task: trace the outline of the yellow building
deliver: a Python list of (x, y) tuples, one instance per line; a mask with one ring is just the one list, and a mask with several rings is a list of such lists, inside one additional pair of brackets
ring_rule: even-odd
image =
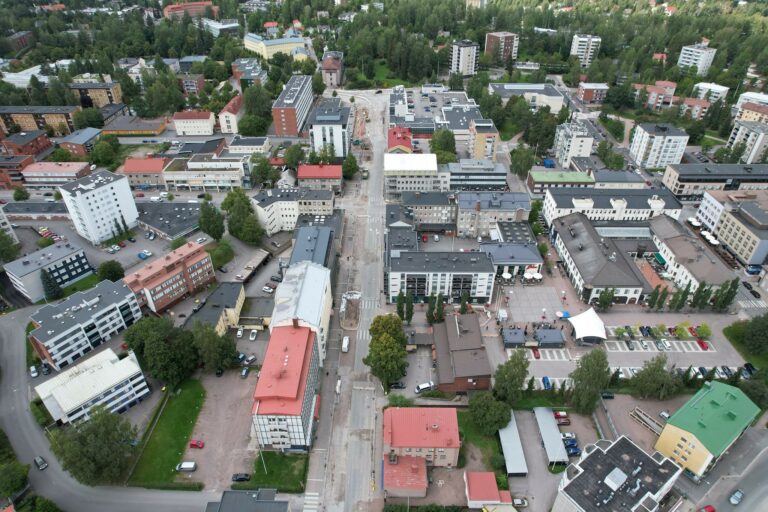
[(88, 82), (86, 83), (74, 83), (70, 84), (70, 89), (79, 96), (83, 105), (91, 104), (93, 107), (100, 108), (110, 104), (122, 103), (122, 93), (120, 84), (116, 82), (109, 82), (105, 83), (99, 82)]
[(226, 333), (228, 329), (233, 328), (239, 325), (240, 314), (245, 300), (245, 293), (242, 283), (236, 282), (220, 283), (218, 288), (206, 298), (205, 304), (196, 312), (189, 316), (185, 325), (193, 326), (198, 322), (213, 326), (217, 334), (222, 335)]
[(761, 411), (740, 389), (717, 381), (708, 382), (682, 407), (669, 418), (655, 446), (656, 450), (681, 466), (699, 479), (708, 472), (725, 452), (736, 442)]
[(742, 106), (736, 118), (737, 121), (753, 122), (768, 123), (768, 105), (764, 105), (750, 102), (746, 102)]
[(282, 53), (289, 56), (293, 56), (297, 60), (302, 60), (307, 58), (305, 44), (303, 38), (299, 37), (286, 37), (273, 39), (265, 38), (259, 35), (251, 33), (247, 33), (244, 38), (243, 42), (246, 49), (254, 52), (268, 60), (278, 53)]
[(9, 134), (13, 125), (17, 125), (21, 131), (32, 131), (40, 129), (45, 130), (47, 126), (52, 127), (56, 135), (65, 135), (74, 131), (73, 115), (81, 109), (77, 106), (0, 106), (0, 128), (3, 134)]
[(471, 154), (470, 158), (480, 160), (496, 160), (496, 147), (499, 137), (499, 133), (492, 120), (488, 119), (481, 119), (477, 120), (471, 120), (469, 125), (470, 139), (470, 150)]

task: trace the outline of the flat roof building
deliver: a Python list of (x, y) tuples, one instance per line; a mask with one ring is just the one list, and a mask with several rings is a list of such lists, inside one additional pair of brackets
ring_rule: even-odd
[(718, 191), (757, 190), (768, 189), (768, 164), (726, 164), (705, 163), (701, 164), (679, 164), (667, 166), (662, 179), (662, 184), (679, 198), (685, 200), (701, 200), (706, 191)]
[(687, 133), (683, 130), (668, 124), (643, 123), (637, 125), (629, 149), (629, 154), (641, 168), (663, 168), (669, 165), (680, 164), (689, 138)]
[(141, 228), (155, 233), (159, 237), (171, 241), (190, 234), (199, 228), (200, 203), (172, 203), (145, 201), (136, 204), (139, 214), (138, 223)]
[(565, 449), (552, 409), (547, 407), (534, 407), (533, 410), (537, 424), (542, 443), (545, 449), (549, 467), (559, 464), (567, 465), (569, 461), (568, 455)]
[(51, 190), (85, 177), (91, 174), (90, 165), (88, 162), (51, 162), (44, 161), (32, 163), (20, 171), (24, 179), (25, 188), (36, 190)]
[(439, 166), (439, 172), (448, 175), (449, 185), (450, 190), (459, 191), (504, 191), (508, 189), (507, 178), (509, 171), (504, 165), (489, 159), (462, 159), (458, 161)]
[(664, 189), (587, 189), (551, 188), (546, 191), (543, 206), (543, 215), (548, 225), (552, 224), (555, 220), (563, 216), (578, 212), (585, 214), (591, 220), (607, 220), (636, 221), (645, 220), (663, 214), (669, 215), (673, 218), (678, 219), (682, 211), (682, 206), (678, 199), (668, 190)]
[(276, 189), (263, 189), (257, 194), (253, 196), (254, 209), (260, 222), (268, 236), (281, 231), (290, 231), (294, 230), (301, 215), (325, 216), (333, 215), (334, 208), (334, 193), (330, 190), (315, 190), (303, 188)]
[(465, 237), (488, 237), (497, 222), (510, 222), (527, 220), (531, 209), (531, 202), (528, 194), (515, 192), (458, 192), (457, 197), (458, 210), (457, 219), (457, 235)]
[(297, 137), (302, 130), (309, 114), (313, 99), (312, 82), (312, 77), (307, 75), (293, 75), (289, 80), (278, 97), (272, 104), (272, 114), (276, 136), (281, 137)]
[(502, 451), (505, 461), (505, 468), (508, 477), (522, 477), (527, 476), (528, 470), (520, 434), (515, 420), (514, 410), (511, 410), (510, 422), (504, 427), (498, 431)]
[(477, 314), (472, 313), (460, 315), (448, 315), (444, 322), (433, 324), (433, 335), (437, 358), (437, 386), (439, 390), (448, 393), (465, 393), (490, 389), (492, 371), (483, 342)]
[(557, 114), (563, 107), (565, 103), (565, 96), (551, 84), (513, 83), (490, 83), (488, 86), (488, 93), (500, 96), (504, 105), (513, 97), (523, 97), (534, 111), (544, 106), (549, 106), (552, 113)]
[(398, 197), (403, 191), (416, 191), (425, 192), (442, 191), (448, 189), (448, 181), (447, 176), (439, 176), (436, 154), (405, 154), (385, 153), (383, 167), (386, 193), (392, 197)]
[(185, 327), (193, 327), (198, 323), (211, 326), (220, 337), (230, 329), (239, 326), (240, 315), (245, 299), (244, 285), (240, 282), (223, 282), (218, 285), (215, 290), (208, 295), (198, 311), (191, 313), (185, 322)]
[(42, 271), (46, 271), (61, 288), (63, 288), (93, 274), (93, 269), (87, 259), (82, 247), (72, 242), (62, 241), (33, 252), (14, 261), (5, 264), (4, 268), (9, 279), (14, 288), (31, 302), (36, 303), (46, 298), (41, 278)]

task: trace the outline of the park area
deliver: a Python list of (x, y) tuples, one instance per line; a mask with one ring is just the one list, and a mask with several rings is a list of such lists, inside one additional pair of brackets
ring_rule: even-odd
[(306, 475), (308, 467), (308, 456), (304, 454), (284, 454), (276, 452), (262, 451), (254, 461), (254, 467), (250, 482), (233, 483), (232, 488), (238, 490), (246, 490), (264, 488), (272, 488), (283, 493), (304, 493)]

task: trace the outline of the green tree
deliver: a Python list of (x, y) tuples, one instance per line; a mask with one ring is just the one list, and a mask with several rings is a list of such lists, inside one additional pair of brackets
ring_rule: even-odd
[(284, 157), (285, 165), (290, 168), (295, 169), (304, 161), (305, 155), (302, 147), (298, 144), (293, 144), (285, 150)]
[(762, 315), (754, 318), (745, 324), (743, 331), (743, 342), (750, 354), (759, 355), (768, 352), (768, 315)]
[(255, 116), (245, 114), (238, 122), (238, 130), (241, 135), (246, 136), (261, 136), (265, 135), (269, 124), (264, 118), (260, 118)]
[(174, 386), (190, 376), (197, 366), (198, 355), (191, 332), (175, 327), (166, 338), (152, 337), (144, 341), (143, 355), (149, 373), (159, 380)]
[(403, 376), (408, 366), (404, 344), (400, 343), (387, 333), (371, 338), (368, 355), (363, 359), (363, 363), (370, 367), (371, 373), (379, 379), (385, 389), (389, 389), (389, 384), (398, 380)]
[(221, 240), (225, 232), (224, 217), (223, 215), (216, 206), (205, 200), (200, 207), (199, 224), (201, 230), (212, 238), (217, 241)]
[(739, 290), (740, 283), (738, 278), (735, 278), (731, 281), (724, 284), (719, 288), (717, 290), (714, 295), (714, 301), (713, 308), (717, 311), (725, 311), (731, 306)]
[(523, 390), (523, 386), (527, 378), (529, 362), (525, 354), (526, 350), (514, 350), (512, 356), (504, 363), (497, 367), (494, 377), (494, 386), (493, 390), (496, 397), (511, 406), (522, 397)]
[(431, 294), (428, 299), (427, 309), (426, 314), (426, 320), (430, 325), (435, 323), (435, 298), (433, 294)]
[(99, 108), (86, 108), (74, 113), (73, 118), (73, 124), (77, 130), (89, 127), (98, 128), (102, 128), (104, 125), (104, 119)]
[(675, 306), (674, 310), (679, 311), (686, 305), (690, 291), (691, 285), (689, 281), (684, 289), (681, 291), (680, 296)]
[(172, 193), (168, 193), (166, 197), (164, 198), (169, 202), (170, 202), (174, 201), (175, 197), (176, 196)]
[(109, 280), (115, 282), (125, 277), (125, 272), (121, 263), (115, 260), (107, 260), (99, 265), (97, 272), (97, 274), (100, 280)]
[(8, 262), (13, 261), (19, 257), (20, 251), (20, 245), (4, 231), (0, 230), (0, 262)]
[(218, 335), (212, 325), (196, 322), (192, 330), (194, 343), (201, 360), (207, 371), (212, 372), (217, 369), (224, 368), (233, 360), (237, 353), (234, 339), (230, 336), (226, 335)]
[(532, 150), (524, 147), (518, 147), (510, 152), (510, 170), (519, 177), (525, 179), (535, 163), (535, 156)]
[(742, 380), (738, 383), (738, 387), (759, 407), (762, 409), (768, 408), (768, 386), (761, 373), (748, 380)]
[(322, 76), (320, 72), (315, 72), (312, 77), (312, 89), (314, 94), (319, 96), (323, 93), (326, 87)]
[(93, 485), (117, 482), (128, 468), (133, 450), (132, 442), (137, 438), (137, 431), (124, 416), (113, 414), (100, 405), (90, 410), (90, 420), (71, 428), (51, 431), (51, 448), (66, 470), (80, 482), (87, 485)]
[(115, 150), (113, 148), (108, 142), (100, 141), (93, 148), (91, 155), (91, 159), (94, 164), (101, 166), (109, 166), (114, 163), (116, 156)]
[(237, 238), (248, 245), (255, 246), (259, 246), (264, 235), (264, 230), (257, 218), (254, 214), (250, 214), (244, 218), (240, 231), (236, 233), (231, 233)]
[(488, 436), (495, 435), (499, 430), (507, 425), (510, 421), (512, 412), (508, 404), (495, 399), (491, 392), (484, 391), (474, 394), (469, 401), (469, 412), (473, 422), (481, 433)]
[(598, 297), (598, 301), (597, 305), (599, 310), (603, 311), (607, 311), (612, 305), (615, 294), (615, 289), (611, 288), (612, 289), (603, 289), (600, 293)]
[(659, 298), (655, 305), (655, 309), (658, 310), (662, 309), (666, 304), (667, 298), (669, 293), (669, 289), (665, 286), (662, 290)]
[(397, 315), (402, 321), (405, 316), (405, 295), (401, 289), (397, 297), (397, 301), (396, 305)]
[(353, 179), (355, 175), (359, 170), (357, 161), (353, 154), (349, 153), (343, 162), (342, 166), (342, 170), (344, 179), (349, 180)]
[(694, 308), (700, 309), (707, 305), (711, 291), (708, 292), (708, 286), (706, 281), (702, 281), (696, 289), (693, 294), (691, 298), (691, 307)]
[(46, 300), (50, 301), (57, 300), (63, 297), (64, 293), (62, 289), (56, 281), (46, 269), (42, 269), (40, 274), (43, 288)]
[(464, 86), (463, 81), (463, 77), (459, 74), (452, 73), (449, 77), (448, 86), (451, 91), (459, 91), (463, 90)]
[(653, 309), (658, 301), (660, 295), (660, 291), (661, 285), (657, 285), (648, 297), (646, 302), (649, 309)]
[(23, 489), (27, 484), (28, 478), (29, 466), (22, 464), (15, 460), (13, 460), (0, 465), (0, 495), (9, 497), (14, 495)]
[(63, 512), (55, 503), (47, 499), (37, 495), (34, 499), (34, 512)]
[(410, 291), (406, 296), (405, 315), (406, 324), (410, 325), (413, 317), (414, 309), (414, 299), (413, 295)]
[(375, 316), (369, 327), (369, 332), (372, 339), (386, 334), (396, 341), (400, 345), (405, 346), (407, 339), (402, 325), (402, 321), (397, 315), (391, 314)]
[(468, 303), (469, 299), (469, 295), (467, 291), (463, 291), (461, 295), (460, 312), (460, 314), (467, 314), (469, 311)]
[(433, 152), (442, 151), (455, 154), (456, 150), (456, 146), (454, 134), (450, 130), (442, 128), (435, 131), (431, 141), (430, 146)]
[(698, 336), (702, 338), (709, 339), (712, 335), (712, 331), (708, 324), (704, 323), (702, 323), (696, 328), (697, 336)]
[(253, 165), (252, 166), (251, 177), (253, 185), (263, 185), (271, 187), (280, 179), (280, 172), (272, 166), (268, 159), (263, 155), (255, 155), (252, 160)]
[(611, 378), (610, 371), (605, 351), (593, 350), (583, 356), (579, 361), (576, 368), (570, 375), (573, 382), (571, 402), (576, 411), (582, 414), (590, 414), (595, 410), (601, 391), (607, 387)]
[(55, 244), (54, 240), (51, 238), (40, 237), (36, 242), (36, 244), (39, 248), (43, 248), (48, 247)]
[(170, 246), (171, 250), (174, 250), (179, 248), (185, 245), (188, 241), (185, 237), (177, 237), (171, 241)]
[(228, 240), (221, 240), (211, 254), (212, 261), (215, 268), (219, 268), (223, 266), (234, 258), (234, 251)]
[(439, 293), (435, 302), (434, 317), (435, 323), (442, 323), (444, 320), (445, 311), (444, 313), (444, 299), (442, 293)]
[(631, 380), (631, 385), (637, 395), (644, 399), (649, 398), (664, 400), (670, 397), (679, 389), (680, 383), (677, 376), (671, 371), (667, 370), (667, 360), (666, 355), (661, 354), (645, 362), (643, 366)]
[(129, 347), (137, 356), (143, 366), (143, 361), (144, 349), (146, 341), (154, 338), (159, 339), (166, 339), (170, 337), (174, 327), (173, 322), (170, 318), (162, 317), (144, 316), (140, 320), (129, 327), (125, 331), (124, 338)]
[(48, 157), (49, 160), (55, 162), (71, 162), (76, 160), (75, 156), (64, 148), (59, 147), (55, 149)]
[(15, 186), (13, 196), (14, 201), (24, 201), (29, 199), (30, 195), (28, 191), (23, 187), (21, 186)]

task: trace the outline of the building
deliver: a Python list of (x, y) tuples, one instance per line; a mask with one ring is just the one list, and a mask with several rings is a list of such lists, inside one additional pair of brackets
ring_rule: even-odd
[(59, 141), (59, 146), (77, 157), (86, 157), (93, 149), (101, 134), (102, 130), (98, 128), (87, 127), (76, 131), (65, 137)]
[(239, 23), (237, 19), (226, 19), (218, 20), (206, 18), (202, 18), (201, 21), (204, 29), (210, 33), (216, 38), (223, 34), (237, 34), (239, 27)]
[(179, 73), (189, 73), (195, 64), (202, 64), (209, 58), (205, 55), (190, 55), (180, 58), (178, 61)]
[(266, 154), (270, 152), (271, 146), (268, 137), (252, 137), (236, 135), (229, 143), (227, 149), (230, 155), (239, 154), (246, 154), (250, 155), (254, 153), (262, 154)]
[(226, 191), (239, 187), (250, 188), (250, 155), (238, 154), (227, 156), (218, 156), (214, 154), (195, 154), (189, 160), (183, 159), (174, 159), (163, 171), (163, 179), (167, 190)]
[(645, 92), (646, 97), (642, 107), (657, 111), (671, 107), (679, 98), (674, 95), (677, 87), (677, 83), (669, 81), (657, 80), (654, 85), (636, 83), (631, 85), (635, 92), (636, 99), (640, 97), (641, 92)]
[(460, 159), (459, 161), (439, 166), (439, 173), (441, 177), (441, 182), (448, 180), (450, 190), (463, 191), (502, 191), (507, 190), (508, 186), (507, 182), (508, 170), (503, 164), (495, 162), (489, 159)]
[(232, 77), (240, 87), (241, 92), (253, 85), (266, 85), (268, 78), (267, 71), (261, 67), (260, 60), (253, 58), (240, 58), (232, 62)]
[(137, 204), (139, 219), (138, 224), (141, 229), (154, 232), (158, 238), (170, 241), (190, 234), (199, 228), (200, 203), (179, 202), (181, 203), (166, 202), (144, 201)]
[(688, 141), (688, 136), (685, 131), (668, 124), (643, 123), (636, 126), (629, 150), (630, 155), (638, 165), (644, 168), (662, 168), (668, 165), (680, 164)]
[(717, 50), (708, 46), (709, 41), (704, 40), (700, 43), (684, 46), (682, 46), (677, 65), (681, 68), (696, 68), (697, 75), (702, 76), (706, 76), (713, 61)]
[[(452, 132), (455, 140), (456, 153), (460, 155), (465, 154), (474, 154), (475, 136), (470, 130), (470, 126), (473, 121), (480, 122), (483, 126), (492, 125), (487, 130), (495, 130), (492, 121), (484, 118), (480, 110), (479, 106), (475, 104), (474, 100), (470, 100), (462, 93), (460, 97), (452, 102), (450, 106), (443, 106), (440, 110), (439, 115), (435, 118), (436, 128), (443, 128)], [(481, 145), (480, 152), (484, 151), (484, 147)], [(490, 142), (495, 144), (495, 140)]]
[(298, 60), (302, 60), (306, 57), (296, 57), (296, 50), (305, 50), (305, 43), (303, 37), (296, 37), (268, 38), (252, 33), (246, 33), (243, 40), (245, 49), (252, 51), (266, 60), (269, 60), (278, 53), (282, 53), (286, 55), (293, 56)]
[(243, 95), (237, 95), (231, 99), (218, 115), (218, 116), (221, 133), (232, 133), (236, 134), (239, 132), (238, 123), (244, 114)]
[(745, 192), (729, 195), (723, 192), (708, 192), (704, 197), (708, 195), (722, 204), (722, 211), (712, 233), (717, 241), (742, 263), (746, 265), (762, 265), (768, 258), (768, 192), (762, 190)]
[(101, 108), (111, 104), (122, 104), (122, 91), (119, 82), (75, 82), (68, 86), (75, 94), (79, 96), (81, 103), (84, 108), (94, 107)]
[(276, 136), (281, 137), (294, 137), (298, 136), (309, 114), (313, 99), (312, 84), (312, 77), (307, 75), (293, 75), (271, 107)]
[(736, 117), (736, 121), (751, 121), (763, 123), (768, 123), (768, 104), (761, 104), (749, 102), (742, 103), (742, 105)]
[(463, 237), (488, 237), (497, 222), (509, 222), (527, 220), (531, 209), (531, 201), (527, 193), (508, 192), (504, 193), (492, 192), (459, 192), (457, 200), (458, 205), (457, 226), (457, 235)]
[(118, 168), (115, 172), (120, 175), (126, 176), (130, 187), (141, 190), (165, 188), (165, 183), (163, 179), (163, 170), (171, 163), (172, 159), (161, 157), (158, 158), (152, 157), (150, 158), (127, 158), (122, 166)]
[(106, 171), (101, 170), (77, 180), (61, 185), (59, 189), (72, 221), (78, 234), (93, 244), (97, 245), (114, 237), (119, 228), (128, 229), (136, 227), (138, 214), (128, 181), (124, 176), (117, 175)]
[(203, 74), (196, 74), (184, 73), (176, 76), (178, 82), (185, 96), (193, 95), (197, 95), (204, 90), (205, 84), (205, 78)]
[(103, 128), (102, 135), (116, 135), (120, 137), (145, 136), (157, 136), (164, 132), (166, 128), (166, 119), (162, 118), (149, 120), (133, 116), (122, 115), (117, 117)]
[(386, 153), (384, 157), (383, 170), (384, 168), (385, 192), (389, 195), (395, 197), (404, 191), (420, 191), (425, 192), (447, 190), (448, 186), (447, 177), (438, 176), (438, 168), (436, 154), (402, 154)]
[(578, 58), (582, 68), (586, 68), (589, 67), (598, 55), (601, 43), (601, 38), (597, 36), (585, 34), (575, 34), (572, 39), (572, 43), (570, 51), (570, 55)]
[(409, 128), (401, 127), (393, 127), (388, 129), (388, 140), (387, 153), (413, 153), (412, 136), (412, 132)]
[(41, 278), (42, 271), (46, 271), (61, 288), (65, 287), (93, 274), (93, 269), (88, 261), (82, 248), (73, 242), (62, 241), (33, 252), (14, 261), (5, 264), (4, 268), (9, 279), (14, 288), (32, 303), (36, 303), (46, 298)]
[(110, 347), (99, 353), (39, 385), (35, 387), (35, 391), (52, 418), (58, 424), (70, 424), (88, 420), (92, 409), (97, 406), (102, 406), (111, 413), (122, 413), (141, 402), (150, 392), (136, 356), (131, 350), (122, 360)]
[(511, 60), (517, 60), (518, 56), (519, 43), (520, 39), (518, 34), (504, 31), (499, 32), (492, 32), (486, 33), (485, 42), (484, 54), (492, 58), (496, 62), (504, 64)]
[(428, 483), (426, 459), (421, 457), (409, 455), (402, 456), (385, 456), (382, 461), (383, 473), (383, 487), (387, 497), (410, 498), (425, 498), (427, 494)]
[(461, 41), (453, 41), (450, 46), (451, 54), (449, 70), (451, 74), (457, 74), (463, 76), (473, 76), (477, 73), (479, 62), (479, 44), (469, 40), (463, 40)]
[(698, 98), (707, 100), (712, 103), (725, 99), (730, 88), (715, 83), (707, 82), (702, 82), (694, 85), (694, 95)]
[(18, 186), (23, 186), (23, 179), (22, 170), (27, 166), (34, 162), (34, 157), (30, 155), (24, 155), (10, 156), (0, 155), (0, 189), (7, 190), (11, 190)]
[(21, 132), (10, 135), (2, 140), (2, 145), (6, 154), (11, 156), (26, 155), (32, 155), (33, 157), (44, 156), (43, 153), (47, 154), (49, 149), (52, 148), (52, 144), (44, 130), (34, 130), (27, 132)]
[(499, 133), (493, 121), (489, 119), (471, 119), (469, 122), (469, 150), (470, 158), (481, 160), (483, 159), (496, 160), (496, 148), (499, 137)]
[(320, 216), (315, 225), (297, 225), (293, 242), (293, 249), (288, 262), (288, 267), (306, 261), (312, 262), (331, 270), (331, 282), (335, 282), (335, 277), (337, 266), (335, 259), (338, 248), (334, 238), (341, 235), (339, 226), (324, 225)]
[(496, 510), (495, 506), (501, 505), (512, 506), (512, 498), (511, 493), (507, 490), (499, 491), (496, 479), (496, 474), (493, 472), (480, 472), (464, 471), (465, 492), (468, 508), (473, 509)]
[(131, 290), (120, 281), (113, 282), (105, 280), (85, 292), (77, 292), (59, 303), (44, 306), (30, 316), (34, 329), (29, 333), (29, 340), (37, 354), (57, 370), (63, 369), (128, 327), (141, 318), (141, 310)]
[(577, 96), (580, 101), (585, 104), (602, 104), (609, 89), (608, 83), (594, 83), (580, 82), (577, 91)]
[(18, 127), (18, 131), (30, 132), (37, 130), (45, 130), (47, 126), (52, 127), (56, 135), (65, 135), (75, 131), (73, 117), (74, 113), (82, 109), (78, 106), (25, 106), (0, 106), (0, 129), (4, 135), (13, 132), (12, 128)]
[(544, 262), (542, 257), (538, 250), (536, 239), (527, 221), (517, 222), (499, 222), (491, 232), (491, 242), (484, 242), (480, 244), (480, 251), (489, 255), (493, 264), (497, 278), (508, 272), (512, 276), (523, 275), (527, 273), (540, 273)]
[(746, 164), (759, 163), (763, 163), (768, 161), (768, 125), (761, 122), (754, 122), (742, 121), (736, 120), (729, 137), (727, 147), (732, 150), (737, 146), (744, 146), (744, 151), (739, 161)]
[[(514, 411), (512, 411), (509, 423), (498, 431), (499, 438), (502, 451), (505, 461), (505, 468), (508, 477), (524, 477), (528, 475), (528, 470), (520, 434), (516, 421)], [(515, 331), (524, 337), (524, 329), (503, 329), (503, 333), (509, 331)]]
[(597, 304), (600, 293), (605, 290), (614, 290), (614, 303), (625, 304), (640, 304), (652, 290), (639, 267), (635, 265), (634, 258), (646, 252), (653, 252), (650, 244), (643, 240), (633, 239), (618, 239), (603, 237), (593, 226), (589, 219), (583, 213), (574, 213), (557, 219), (552, 226), (555, 231), (554, 246), (566, 275), (573, 285), (580, 299), (587, 304)]
[(437, 389), (446, 393), (460, 393), (465, 394), (471, 391), (490, 390), (492, 371), (483, 341), (480, 324), (477, 315), (473, 313), (446, 316), (445, 321), (433, 325), (433, 345), (436, 351), (437, 373)]
[(616, 441), (600, 440), (596, 444), (586, 446), (580, 459), (566, 468), (559, 486), (552, 512), (598, 512), (606, 508), (611, 509), (656, 511), (660, 509), (660, 504), (673, 487), (682, 472), (681, 468), (670, 459), (658, 453), (649, 455), (627, 437), (622, 435)]
[(555, 188), (546, 190), (543, 207), (543, 214), (547, 224), (551, 226), (555, 219), (577, 212), (582, 213), (594, 221), (612, 220), (625, 221), (637, 221), (646, 220), (655, 216), (665, 214), (677, 220), (682, 212), (682, 205), (670, 191), (662, 189), (591, 189), (587, 191), (583, 190), (566, 188)]
[(589, 173), (594, 179), (594, 187), (602, 189), (646, 189), (646, 184), (643, 177), (629, 170), (621, 171), (616, 171), (604, 169), (598, 170), (590, 170)]
[(212, 327), (219, 336), (225, 335), (229, 329), (233, 329), (239, 325), (240, 316), (245, 300), (245, 290), (242, 282), (221, 282), (214, 291), (207, 296), (197, 311), (193, 311), (185, 322), (185, 328), (193, 327), (198, 323)]
[(679, 198), (685, 200), (700, 200), (706, 192), (722, 190), (727, 191), (768, 189), (768, 164), (725, 164), (706, 163), (702, 164), (687, 164), (667, 165), (662, 180), (663, 185)]
[(760, 414), (760, 410), (739, 388), (716, 381), (704, 382), (702, 388), (668, 419), (655, 445), (656, 450), (679, 465), (698, 479), (706, 475)]
[(254, 402), (252, 408), (252, 433), (261, 448), (276, 450), (300, 450), (307, 451), (311, 448), (319, 397), (317, 391), (319, 384), (319, 371), (320, 365), (315, 333), (307, 327), (296, 326), (273, 328), (254, 394)]
[(539, 168), (529, 171), (526, 183), (530, 192), (537, 195), (541, 195), (551, 188), (591, 188), (595, 186), (595, 178), (588, 172), (553, 170)]
[(344, 159), (349, 152), (352, 138), (350, 132), (354, 127), (351, 108), (341, 104), (340, 98), (321, 98), (309, 114), (306, 123), (306, 129), (309, 133), (312, 149), (317, 153), (321, 152), (329, 145), (333, 156), (338, 159)]
[(417, 231), (440, 232), (455, 232), (456, 226), (457, 205), (453, 194), (441, 192), (402, 192), (401, 202), (407, 216), (411, 218), (414, 227)]
[[(245, 491), (233, 490), (223, 490), (220, 502), (208, 502), (205, 512), (291, 512), (289, 501), (276, 501), (277, 490), (273, 489), (258, 489)], [(262, 0), (249, 0), (247, 3), (239, 5), (241, 10), (245, 10), (246, 6), (257, 5), (261, 4)]]
[(163, 9), (163, 14), (166, 19), (180, 19), (187, 15), (193, 18), (200, 18), (206, 16), (218, 17), (219, 7), (214, 5), (211, 0), (200, 0), (202, 1), (181, 2), (167, 5)]
[(126, 275), (123, 281), (135, 295), (140, 307), (146, 307), (156, 313), (160, 313), (177, 302), (195, 293), (216, 280), (211, 258), (202, 245), (194, 242), (189, 242), (184, 245)]
[(258, 219), (268, 236), (281, 231), (291, 231), (295, 228), (299, 215), (307, 214), (317, 216), (329, 216), (333, 214), (334, 202), (334, 193), (329, 190), (315, 190), (299, 188), (291, 189), (270, 189), (262, 190), (253, 197), (254, 209)]
[(452, 468), (457, 466), (460, 447), (460, 441), (457, 412), (455, 408), (443, 407), (391, 407), (384, 409), (383, 420), (383, 446), (384, 458), (412, 456), (425, 459), (427, 466)]
[(700, 121), (703, 120), (708, 111), (708, 110), (711, 105), (710, 101), (704, 99), (692, 98), (684, 98), (680, 104), (680, 114), (691, 118), (691, 119)]
[(488, 93), (500, 96), (504, 105), (513, 97), (518, 97), (522, 96), (527, 102), (533, 111), (545, 106), (549, 106), (552, 113), (557, 115), (563, 107), (565, 103), (564, 95), (551, 84), (511, 83), (490, 83), (488, 86)]
[(174, 127), (178, 136), (201, 135), (213, 135), (215, 124), (215, 117), (212, 112), (202, 111), (186, 111), (175, 113), (173, 117)]
[(297, 178), (299, 187), (317, 190), (331, 190), (337, 193), (341, 191), (343, 184), (342, 165), (326, 165), (322, 164), (316, 165), (304, 164), (300, 164), (297, 171)]
[(588, 157), (591, 155), (594, 142), (594, 138), (591, 133), (582, 122), (576, 121), (559, 125), (556, 130), (554, 145), (554, 153), (560, 164), (564, 168), (570, 167), (572, 157)]
[(54, 162), (42, 161), (33, 163), (27, 166), (21, 171), (24, 181), (24, 185), (27, 189), (36, 190), (50, 190), (75, 181), (88, 176), (91, 172), (89, 162)]
[(385, 288), (389, 303), (396, 303), (398, 294), (402, 291), (406, 295), (412, 292), (415, 302), (426, 302), (431, 294), (437, 295), (442, 292), (446, 303), (459, 303), (464, 292), (468, 293), (470, 303), (483, 304), (490, 301), (493, 294), (495, 269), (490, 258), (487, 254), (475, 252), (433, 252), (401, 251), (389, 247), (388, 263), (385, 269)]
[(344, 78), (344, 68), (343, 53), (336, 51), (325, 51), (321, 60), (321, 65), (320, 65), (323, 81), (326, 86), (332, 88), (339, 87), (343, 84)]
[(319, 359), (319, 365), (322, 366), (326, 356), (328, 339), (330, 332), (330, 320), (332, 311), (333, 297), (331, 283), (331, 270), (315, 262), (305, 260), (291, 265), (284, 271), (283, 280), (278, 286), (274, 296), (274, 308), (269, 326), (270, 332), (283, 327), (298, 326), (304, 328), (308, 328), (314, 333), (317, 352)]
[(764, 106), (768, 106), (768, 94), (757, 92), (749, 91), (740, 94), (738, 99), (736, 103), (733, 108), (739, 113), (740, 113), (746, 103), (750, 103)]

